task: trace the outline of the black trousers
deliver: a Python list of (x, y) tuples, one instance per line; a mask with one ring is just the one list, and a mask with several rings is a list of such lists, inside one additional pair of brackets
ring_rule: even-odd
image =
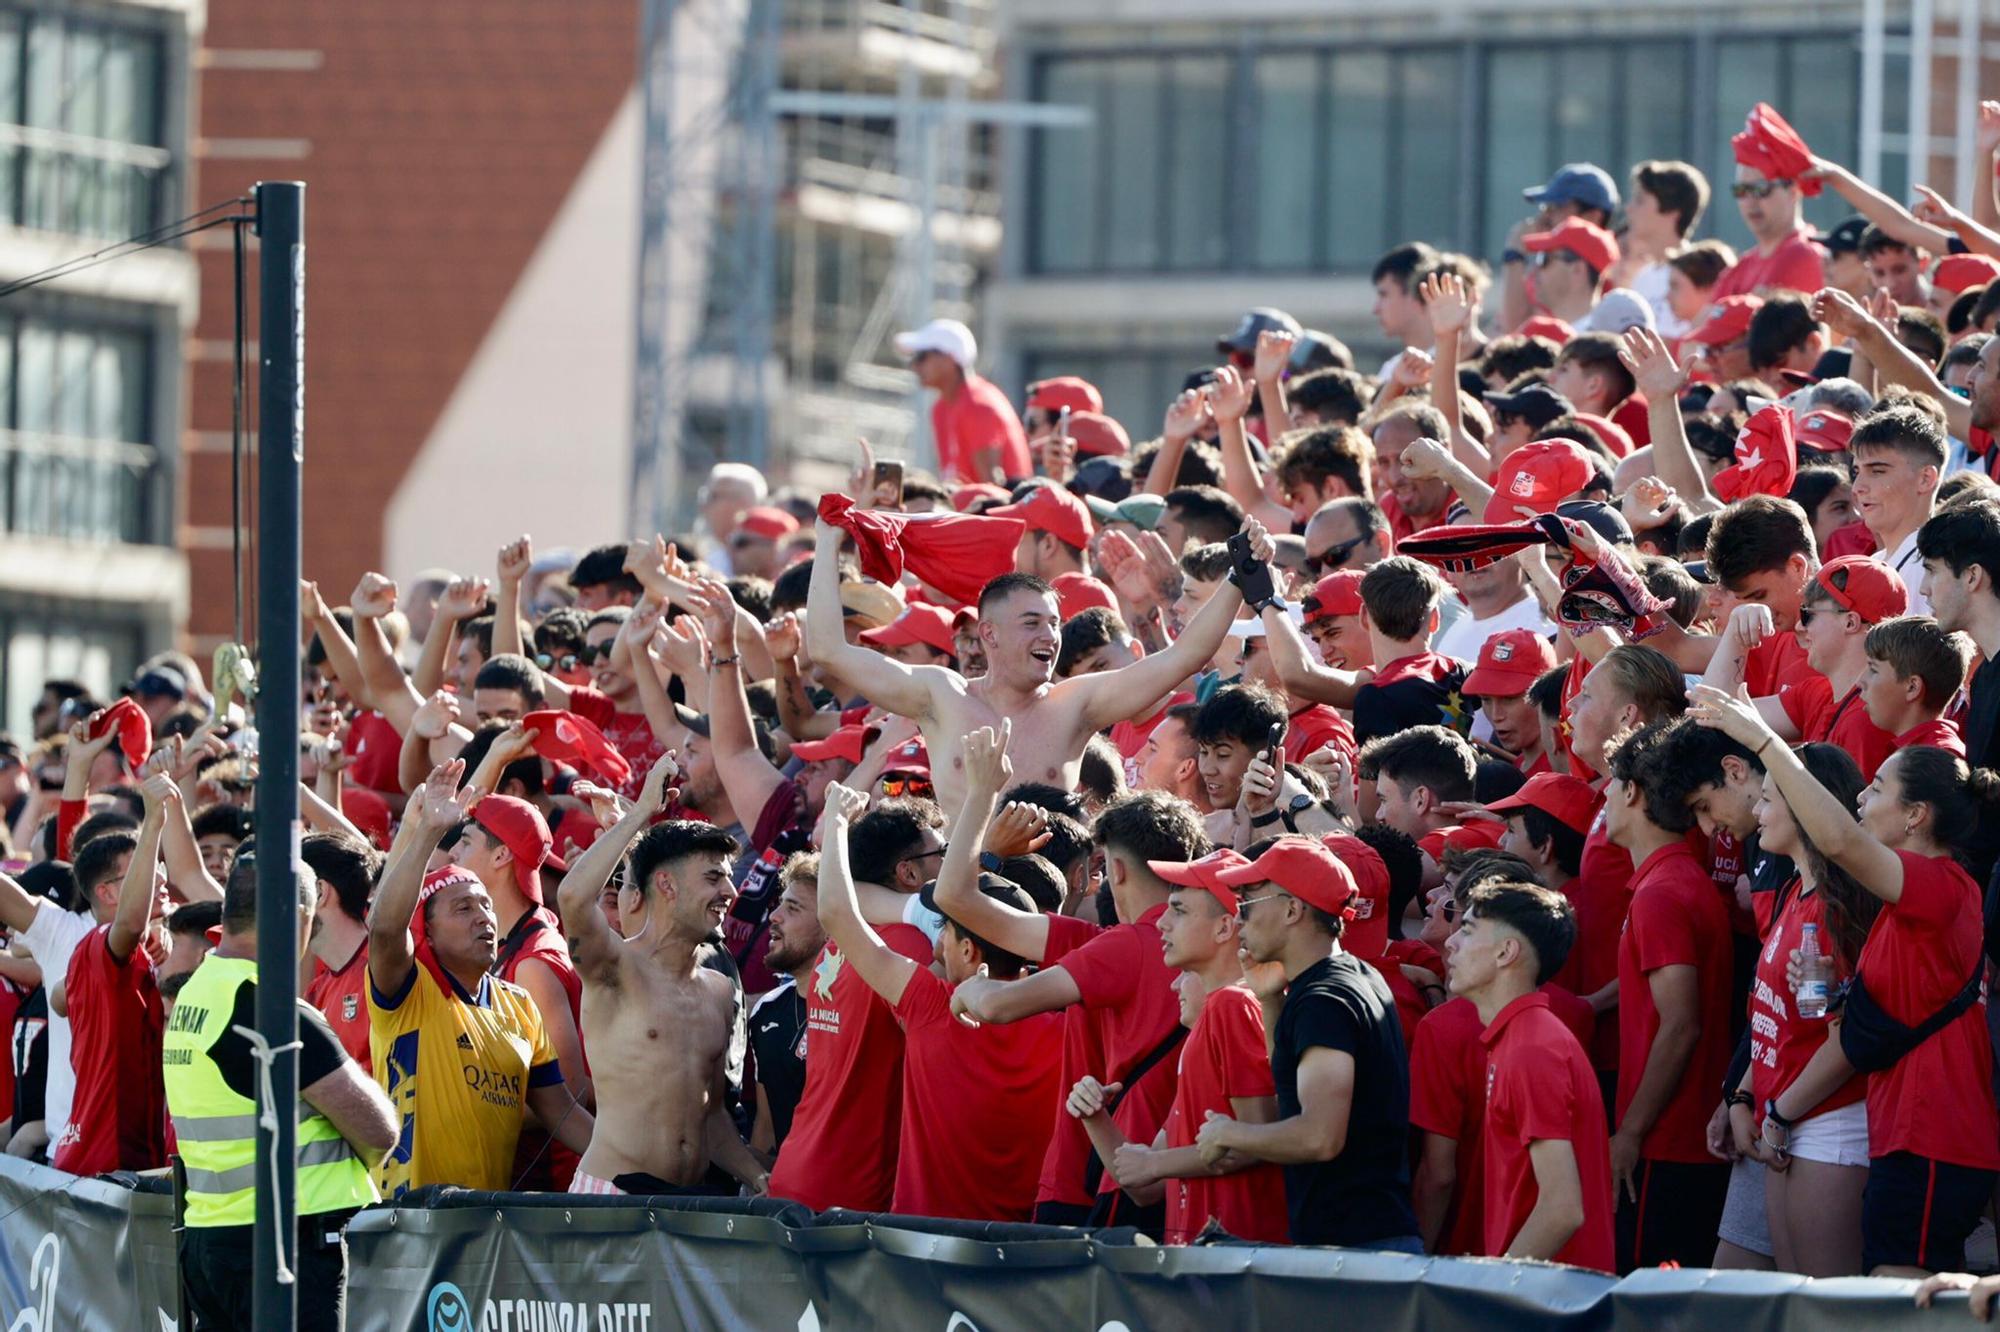
[[(187, 1292), (194, 1332), (252, 1332), (254, 1228), (247, 1226), (185, 1228), (181, 1233), (179, 1248), (181, 1277)], [(344, 1332), (347, 1261), (344, 1228), (353, 1213), (345, 1211), (299, 1218), (295, 1271), (298, 1332)]]

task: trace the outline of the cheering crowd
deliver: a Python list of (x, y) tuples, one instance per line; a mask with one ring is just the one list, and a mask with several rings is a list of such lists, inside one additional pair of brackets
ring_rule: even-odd
[[(1570, 166), (1535, 188), (1497, 266), (1411, 241), (1375, 265), (1376, 318), (1401, 349), (1376, 373), (1276, 308), (1245, 314), (1145, 435), (1074, 376), (1029, 385), (1021, 411), (977, 372), (972, 333), (940, 320), (897, 339), (933, 406), (936, 475), (861, 454), (844, 494), (802, 495), (728, 462), (706, 477), (696, 529), (567, 555), (515, 540), (478, 568), (302, 592), (309, 673), (302, 731), (304, 1096), (385, 1197), (430, 1185), (636, 1195), (765, 1192), (819, 1209), (1134, 1227), (1174, 1245), (1207, 1237), (1550, 1259), (1618, 1273), (1665, 1262), (1830, 1275), (1955, 1273), (2000, 1181), (2000, 1122), (1984, 985), (2000, 933), (1987, 885), (2000, 845), (2000, 448), (2000, 220), (1990, 175), (1968, 213), (1927, 189), (1913, 211), (1820, 157), (1763, 105), (1737, 137), (1732, 196), (1755, 246), (1693, 240), (1711, 184), (1686, 162)], [(198, 1143), (174, 1070), (207, 1054), (230, 1087), (250, 1086), (251, 1059), (181, 994), (244, 955), (255, 881), (251, 807), (260, 741), (185, 655), (148, 661), (112, 704), (51, 679), (28, 737), (0, 746), (14, 872), (0, 879), (0, 1005), (15, 1014), (9, 1151), (79, 1174), (158, 1168)], [(1831, 189), (1858, 213), (1824, 234), (1800, 222), (1801, 198)], [(1981, 149), (2000, 148), (2000, 103), (1984, 105)]]

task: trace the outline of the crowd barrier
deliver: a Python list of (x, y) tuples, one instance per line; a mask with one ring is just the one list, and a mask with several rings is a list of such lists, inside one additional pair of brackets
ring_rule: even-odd
[[(682, 1328), (812, 1332), (872, 1328), (983, 1332), (1028, 1328), (1120, 1332), (1154, 1329), (1358, 1329), (1575, 1330), (1680, 1327), (1782, 1328), (1794, 1332), (1971, 1325), (1959, 1295), (1929, 1313), (1912, 1307), (1912, 1283), (1696, 1270), (1643, 1272), (1623, 1280), (1542, 1264), (1245, 1245), (1227, 1241), (1184, 1248), (1157, 1248), (1122, 1230), (1093, 1234), (1036, 1225), (979, 1225), (900, 1216), (824, 1213), (769, 1200), (579, 1198), (428, 1190), (399, 1204), (364, 1210), (350, 1226), (349, 1328), (356, 1332), (668, 1332)], [(171, 1200), (161, 1180), (87, 1179), (0, 1157), (0, 1325), (8, 1332), (108, 1329), (178, 1332)]]

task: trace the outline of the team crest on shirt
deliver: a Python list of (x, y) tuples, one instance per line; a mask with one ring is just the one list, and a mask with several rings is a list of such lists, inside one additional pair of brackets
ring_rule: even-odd
[(344, 1021), (351, 1022), (357, 1020), (359, 1011), (359, 996), (355, 994), (347, 994), (342, 997), (342, 1015)]
[(832, 990), (843, 965), (843, 956), (829, 947), (815, 968), (815, 992), (818, 997), (830, 1002), (832, 998)]
[(806, 1028), (802, 1027), (795, 1045), (794, 1057), (802, 1061), (807, 1058), (807, 1045), (808, 1033)]

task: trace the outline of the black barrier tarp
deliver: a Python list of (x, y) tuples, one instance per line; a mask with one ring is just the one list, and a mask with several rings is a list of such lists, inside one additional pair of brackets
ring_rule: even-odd
[[(807, 1332), (884, 1328), (987, 1332), (1024, 1328), (1124, 1332), (1195, 1327), (1210, 1332), (1546, 1329), (1730, 1328), (1731, 1332), (1843, 1332), (1877, 1328), (1969, 1326), (1961, 1296), (1926, 1314), (1912, 1307), (1913, 1283), (1859, 1279), (1812, 1282), (1789, 1276), (1697, 1270), (1644, 1272), (1623, 1280), (1553, 1265), (1219, 1243), (1168, 1249), (1137, 1241), (1130, 1231), (1094, 1235), (1066, 1228), (975, 1224), (857, 1213), (814, 1215), (799, 1205), (765, 1200), (580, 1198), (431, 1191), (359, 1214), (350, 1228), (349, 1327), (356, 1332), (659, 1332), (683, 1328)], [(0, 1157), (0, 1326), (11, 1332), (172, 1328), (175, 1305), (170, 1203), (157, 1182), (138, 1192), (114, 1180), (85, 1180)]]

